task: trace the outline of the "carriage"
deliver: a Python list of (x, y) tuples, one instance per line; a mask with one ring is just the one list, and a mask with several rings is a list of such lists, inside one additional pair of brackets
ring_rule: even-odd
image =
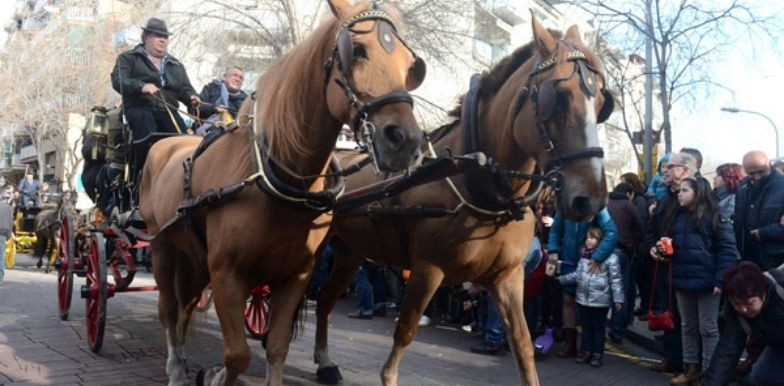
[[(63, 320), (68, 320), (72, 300), (75, 277), (85, 278), (85, 283), (77, 287), (80, 298), (85, 300), (87, 336), (88, 344), (93, 352), (98, 352), (102, 347), (107, 316), (107, 299), (121, 292), (155, 291), (158, 286), (151, 285), (131, 286), (140, 263), (149, 264), (149, 237), (145, 232), (145, 225), (138, 213), (136, 202), (137, 195), (135, 162), (130, 146), (148, 146), (170, 134), (155, 133), (146, 138), (136, 140), (132, 139), (126, 125), (121, 122), (121, 108), (109, 109), (97, 107), (90, 112), (84, 134), (85, 173), (90, 168), (99, 168), (96, 174), (105, 189), (93, 189), (90, 196), (96, 204), (87, 214), (80, 215), (68, 205), (61, 205), (58, 212), (60, 226), (58, 243), (54, 251), (54, 265), (57, 272), (57, 300), (59, 317)], [(269, 295), (269, 288), (258, 288), (247, 301), (246, 325), (251, 337), (262, 338), (266, 332)], [(111, 163), (115, 170), (117, 165), (122, 165), (119, 175), (113, 177), (107, 169)], [(207, 309), (209, 303), (206, 289), (202, 308)]]
[[(46, 197), (52, 198), (40, 206), (27, 206), (21, 205), (21, 201), (14, 207), (13, 222), (13, 230), (11, 234), (8, 238), (5, 245), (5, 253), (6, 267), (11, 268), (14, 266), (16, 253), (31, 253), (36, 252), (40, 254), (37, 266), (39, 269), (43, 264), (43, 259), (47, 260), (47, 273), (48, 267), (52, 266), (56, 257), (56, 250), (48, 245), (49, 242), (55, 242), (48, 239), (40, 240), (37, 233), (45, 230), (37, 228), (44, 228), (53, 224), (37, 224), (37, 218), (41, 212), (55, 209), (57, 205), (50, 202), (58, 196), (55, 194), (50, 194)], [(39, 241), (46, 244), (40, 246), (42, 250), (36, 251), (35, 249)]]

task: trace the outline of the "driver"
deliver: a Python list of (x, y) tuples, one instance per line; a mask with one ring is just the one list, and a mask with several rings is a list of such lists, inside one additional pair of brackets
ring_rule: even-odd
[(28, 208), (32, 206), (37, 207), (41, 206), (40, 192), (41, 188), (39, 181), (35, 179), (32, 173), (29, 172), (25, 174), (25, 178), (21, 180), (18, 186), (18, 194), (21, 199), (23, 207)]
[[(170, 34), (164, 21), (157, 18), (150, 18), (146, 26), (142, 28), (141, 43), (134, 48), (119, 55), (111, 75), (112, 87), (122, 95), (126, 118), (131, 130), (133, 141), (138, 141), (155, 132), (164, 133), (185, 133), (186, 128), (183, 120), (177, 112), (179, 101), (187, 105), (200, 102), (200, 98), (192, 86), (183, 64), (167, 52)], [(146, 158), (148, 147), (136, 145), (133, 150), (136, 156), (136, 167), (138, 171)]]

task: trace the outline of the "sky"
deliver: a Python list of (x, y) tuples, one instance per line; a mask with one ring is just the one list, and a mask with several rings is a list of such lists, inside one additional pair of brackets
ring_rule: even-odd
[[(784, 92), (784, 36), (773, 47), (758, 47), (754, 51), (748, 39), (740, 39), (727, 49), (723, 59), (714, 63), (715, 75), (714, 80), (733, 92), (716, 89), (713, 95), (704, 101), (692, 111), (684, 111), (676, 106), (672, 114), (673, 138), (673, 148), (696, 147), (703, 152), (708, 167), (714, 167), (725, 162), (740, 162), (743, 154), (752, 149), (765, 151), (771, 158), (775, 157), (776, 147), (773, 125), (761, 116), (744, 113), (733, 114), (720, 111), (722, 107), (729, 106), (759, 112), (769, 117), (781, 132), (779, 145), (784, 156)], [(752, 11), (762, 16), (777, 15), (780, 27), (784, 28), (784, 3), (752, 0)], [(6, 33), (2, 29), (11, 17), (16, 4), (16, 0), (0, 0), (0, 48), (4, 43)]]

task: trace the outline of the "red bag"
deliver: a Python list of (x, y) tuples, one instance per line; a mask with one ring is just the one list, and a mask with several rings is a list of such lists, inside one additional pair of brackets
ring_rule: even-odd
[(648, 328), (651, 331), (671, 331), (675, 330), (674, 320), (672, 313), (672, 282), (672, 261), (667, 262), (669, 266), (668, 271), (669, 273), (667, 282), (668, 290), (668, 309), (661, 313), (655, 313), (652, 308), (652, 305), (655, 292), (655, 287), (657, 280), (659, 261), (657, 261), (655, 266), (652, 286), (647, 316)]

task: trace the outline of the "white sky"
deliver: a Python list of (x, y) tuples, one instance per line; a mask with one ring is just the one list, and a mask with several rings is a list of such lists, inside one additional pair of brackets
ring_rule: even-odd
[[(708, 167), (725, 162), (739, 162), (745, 152), (754, 149), (764, 150), (772, 159), (775, 155), (774, 129), (766, 119), (755, 115), (743, 113), (734, 114), (722, 112), (720, 108), (724, 106), (733, 106), (766, 114), (778, 126), (781, 133), (780, 140), (784, 140), (784, 85), (784, 41), (779, 41), (777, 47), (757, 47), (757, 57), (753, 57), (750, 41), (742, 39), (729, 49), (722, 62), (715, 64), (716, 76), (713, 80), (733, 91), (734, 95), (728, 91), (717, 89), (712, 97), (705, 101), (692, 112), (684, 112), (676, 107), (673, 116), (673, 149), (678, 149), (685, 146), (699, 148), (703, 153)], [(2, 29), (10, 19), (16, 4), (16, 0), (0, 0), (0, 48), (4, 45), (6, 34)], [(780, 20), (784, 20), (784, 5), (777, 6), (765, 1), (757, 0), (752, 5), (767, 8), (764, 12), (757, 8), (751, 10), (763, 16), (777, 14)], [(782, 154), (784, 156), (784, 143), (780, 143)], [(784, 29), (784, 21), (779, 24)]]

